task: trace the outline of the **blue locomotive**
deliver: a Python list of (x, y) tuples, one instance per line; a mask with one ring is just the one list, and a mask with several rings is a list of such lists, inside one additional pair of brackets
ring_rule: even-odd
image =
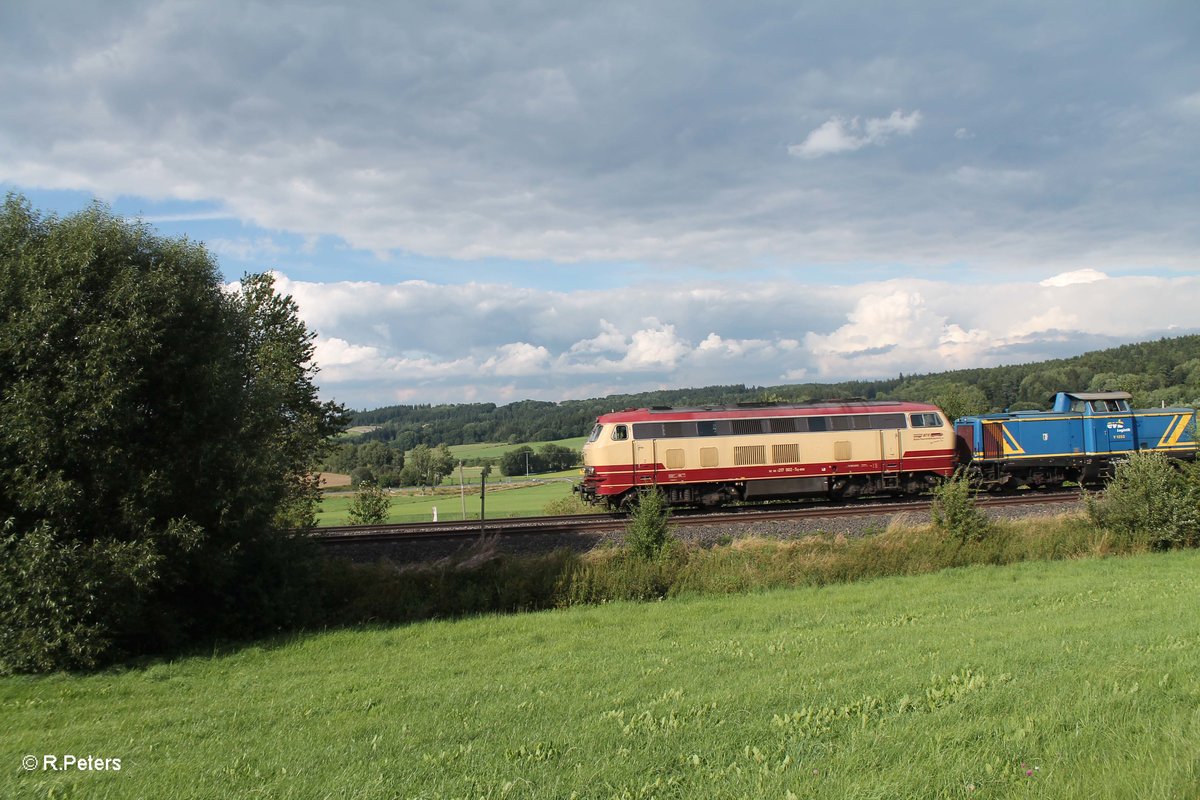
[(959, 462), (970, 463), (983, 487), (994, 489), (1061, 486), (1065, 480), (1087, 485), (1102, 483), (1111, 476), (1113, 464), (1134, 451), (1157, 451), (1179, 459), (1191, 460), (1197, 458), (1196, 413), (1192, 408), (1130, 409), (1130, 393), (1109, 391), (1105, 392), (1058, 392), (1050, 412), (1031, 411), (967, 416), (955, 421)]

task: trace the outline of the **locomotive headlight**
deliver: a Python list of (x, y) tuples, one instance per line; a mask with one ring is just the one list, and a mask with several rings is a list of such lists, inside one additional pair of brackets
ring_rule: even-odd
[(586, 476), (590, 476), (595, 474), (595, 468), (591, 466), (585, 466), (581, 472)]

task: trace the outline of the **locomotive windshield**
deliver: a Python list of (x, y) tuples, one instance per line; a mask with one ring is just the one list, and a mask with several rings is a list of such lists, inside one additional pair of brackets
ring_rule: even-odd
[(594, 427), (587, 441), (590, 442), (595, 442), (600, 436), (603, 429), (603, 424), (597, 423)]

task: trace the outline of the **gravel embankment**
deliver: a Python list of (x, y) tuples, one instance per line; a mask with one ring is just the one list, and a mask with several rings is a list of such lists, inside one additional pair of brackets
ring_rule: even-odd
[[(766, 538), (793, 539), (816, 533), (842, 534), (848, 536), (862, 536), (881, 532), (894, 522), (920, 524), (928, 521), (928, 511), (900, 510), (892, 514), (868, 514), (849, 516), (809, 517), (793, 520), (762, 520), (748, 516), (745, 520), (708, 525), (702, 524), (676, 525), (675, 534), (686, 543), (708, 546), (753, 535)], [(479, 545), (479, 538), (401, 542), (344, 544), (327, 550), (332, 556), (370, 563), (387, 560), (401, 565), (438, 560)], [(544, 553), (565, 547), (585, 552), (599, 546), (618, 546), (624, 538), (622, 530), (600, 533), (542, 534), (521, 534), (489, 537), (496, 552), (525, 555)], [(1078, 507), (1078, 500), (1071, 498), (1059, 503), (1002, 506), (986, 510), (994, 519), (1009, 519), (1057, 515)]]

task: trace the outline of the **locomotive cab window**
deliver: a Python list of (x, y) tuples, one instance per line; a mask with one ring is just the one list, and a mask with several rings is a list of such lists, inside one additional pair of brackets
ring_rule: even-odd
[(603, 425), (598, 423), (594, 427), (588, 439), (588, 442), (594, 442), (598, 440), (601, 434), (603, 429)]
[(611, 438), (615, 441), (627, 440), (628, 436), (628, 431), (626, 425), (616, 425), (613, 431)]
[(939, 414), (934, 413), (925, 413), (921, 414), (914, 414), (910, 415), (911, 426), (915, 428), (926, 427), (942, 427), (942, 421)]

